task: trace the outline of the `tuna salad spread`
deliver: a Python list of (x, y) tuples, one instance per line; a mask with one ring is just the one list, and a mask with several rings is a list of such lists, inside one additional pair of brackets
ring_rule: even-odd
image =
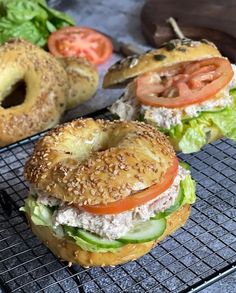
[(49, 197), (44, 194), (37, 193), (38, 195), (37, 202), (50, 207), (57, 206), (58, 208), (54, 211), (53, 218), (53, 224), (56, 228), (59, 225), (65, 225), (82, 228), (106, 238), (111, 239), (117, 239), (124, 235), (137, 223), (148, 220), (157, 213), (165, 210), (173, 205), (178, 195), (180, 185), (180, 181), (185, 179), (184, 178), (191, 173), (179, 165), (178, 173), (172, 185), (168, 189), (155, 199), (150, 201), (145, 204), (128, 211), (113, 215), (96, 215), (86, 212), (67, 204), (63, 203), (62, 201), (52, 197)]

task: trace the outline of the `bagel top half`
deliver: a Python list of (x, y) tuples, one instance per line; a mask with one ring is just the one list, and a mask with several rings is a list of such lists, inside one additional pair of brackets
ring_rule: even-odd
[(138, 56), (136, 55), (125, 58), (119, 61), (110, 67), (108, 71), (104, 77), (103, 83), (103, 87), (106, 88), (124, 85), (132, 79), (141, 74), (151, 71), (161, 69), (175, 64), (180, 62), (191, 61), (220, 56), (222, 55), (220, 53), (213, 43), (206, 40), (197, 41), (193, 41), (189, 39), (176, 39), (164, 44), (160, 49), (152, 50), (144, 54)]
[(53, 130), (37, 143), (32, 156), (26, 164), (25, 171), (25, 177), (33, 188), (42, 192), (50, 196), (58, 198), (69, 203), (75, 203), (78, 205), (87, 205), (104, 204), (122, 199), (131, 194), (155, 184), (160, 183), (168, 168), (172, 165), (175, 154), (173, 148), (166, 137), (153, 127), (140, 122), (110, 121), (87, 119), (79, 119), (63, 125)]

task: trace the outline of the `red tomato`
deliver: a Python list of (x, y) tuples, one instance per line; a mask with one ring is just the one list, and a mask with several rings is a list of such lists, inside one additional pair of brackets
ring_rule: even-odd
[(100, 33), (92, 29), (85, 27), (65, 27), (51, 34), (48, 40), (48, 46), (49, 50), (54, 56), (59, 57), (69, 57), (73, 56), (80, 57), (84, 57), (93, 64), (98, 65), (105, 62), (112, 54), (113, 47), (111, 41), (106, 37)]
[(103, 205), (92, 205), (80, 206), (79, 208), (91, 213), (96, 214), (116, 214), (132, 209), (145, 203), (153, 199), (162, 193), (169, 188), (172, 184), (177, 174), (178, 170), (178, 161), (176, 157), (174, 157), (172, 165), (168, 169), (163, 177), (163, 181), (150, 187), (133, 195), (128, 196), (121, 200)]
[(214, 97), (215, 95), (229, 83), (233, 76), (233, 71), (230, 63), (226, 58), (215, 57), (197, 61), (181, 63), (172, 67), (166, 68), (161, 71), (147, 73), (137, 78), (136, 84), (137, 86), (136, 91), (136, 95), (139, 101), (143, 104), (155, 107), (178, 108), (202, 102)]

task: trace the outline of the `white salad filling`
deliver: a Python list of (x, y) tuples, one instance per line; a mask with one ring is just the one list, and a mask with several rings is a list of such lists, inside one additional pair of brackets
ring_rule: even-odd
[(231, 64), (234, 72), (234, 76), (228, 86), (218, 93), (218, 98), (211, 99), (199, 104), (189, 106), (182, 108), (174, 108), (156, 107), (141, 105), (135, 97), (135, 89), (134, 82), (130, 83), (127, 87), (125, 92), (123, 96), (118, 100), (110, 107), (110, 111), (114, 114), (118, 115), (121, 120), (137, 120), (140, 114), (144, 116), (142, 117), (148, 122), (162, 128), (169, 129), (173, 126), (180, 124), (183, 117), (188, 117), (190, 118), (197, 117), (201, 112), (218, 108), (222, 109), (229, 105), (233, 104), (233, 97), (229, 95), (229, 90), (236, 87), (236, 65)]
[(49, 206), (59, 206), (59, 208), (54, 211), (53, 218), (53, 224), (55, 228), (61, 225), (66, 225), (81, 228), (97, 234), (108, 239), (117, 239), (121, 237), (134, 227), (137, 223), (146, 221), (159, 212), (165, 211), (165, 210), (173, 205), (178, 195), (180, 187), (180, 182), (191, 172), (179, 166), (178, 173), (172, 185), (164, 192), (156, 198), (150, 201), (145, 204), (128, 211), (123, 212), (119, 214), (107, 215), (97, 215), (86, 212), (65, 203), (57, 199), (48, 196), (44, 194), (38, 194), (37, 202)]

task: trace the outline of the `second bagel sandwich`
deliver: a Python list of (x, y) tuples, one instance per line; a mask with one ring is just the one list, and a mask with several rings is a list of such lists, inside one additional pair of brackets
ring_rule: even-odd
[(25, 167), (25, 177), (30, 186), (30, 192), (22, 210), (26, 212), (33, 232), (59, 257), (70, 262), (80, 264), (85, 267), (115, 265), (136, 259), (148, 252), (161, 240), (186, 223), (190, 213), (190, 205), (195, 202), (195, 183), (191, 178), (190, 171), (179, 164), (174, 151), (167, 138), (160, 132), (153, 127), (140, 122), (106, 121), (102, 120), (80, 119), (54, 129), (37, 143), (34, 152)]
[(148, 52), (145, 54), (124, 59), (112, 66), (104, 78), (104, 87), (120, 86), (129, 83), (123, 96), (110, 107), (111, 112), (123, 120), (140, 120), (155, 126), (167, 135), (176, 150), (188, 153), (199, 151), (204, 145), (223, 136), (236, 140), (236, 80), (234, 72), (236, 67), (230, 63), (228, 59), (222, 56), (214, 45), (206, 40), (194, 41), (187, 39), (173, 40), (165, 44), (162, 48)]

